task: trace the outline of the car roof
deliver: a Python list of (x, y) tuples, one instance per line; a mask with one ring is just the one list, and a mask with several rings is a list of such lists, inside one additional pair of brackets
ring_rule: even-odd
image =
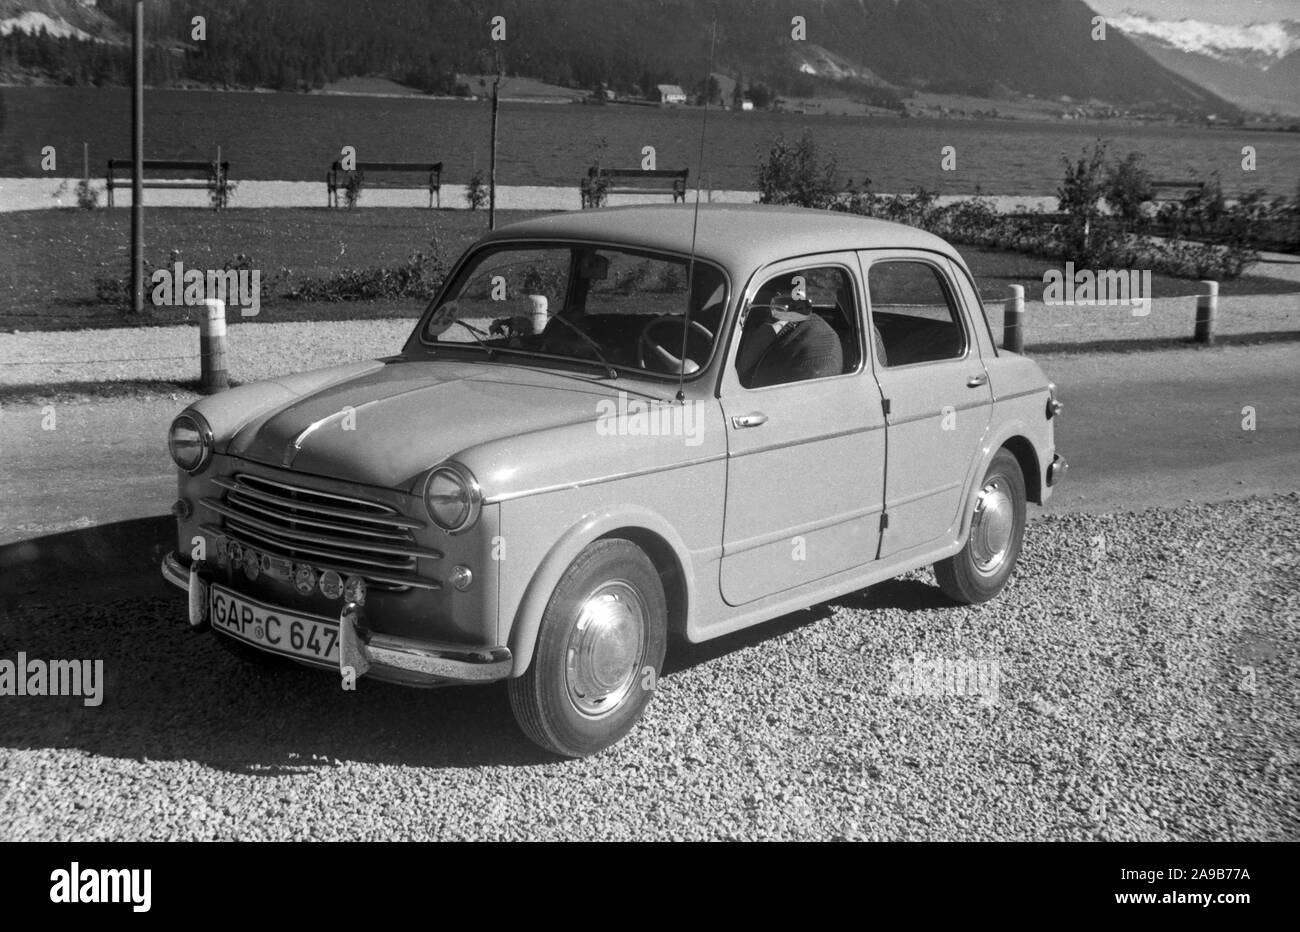
[[(751, 269), (780, 259), (813, 253), (876, 248), (914, 248), (954, 255), (952, 248), (939, 237), (910, 226), (842, 212), (794, 207), (751, 204), (700, 204), (695, 254), (731, 269)], [(695, 213), (693, 205), (657, 205), (607, 208), (561, 213), (509, 224), (485, 236), (483, 242), (535, 239), (603, 241), (657, 251), (690, 253)]]

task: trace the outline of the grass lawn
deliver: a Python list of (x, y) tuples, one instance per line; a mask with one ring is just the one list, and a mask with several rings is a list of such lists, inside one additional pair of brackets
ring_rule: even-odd
[[(156, 266), (168, 266), (173, 249), (187, 268), (218, 268), (239, 254), (247, 255), (266, 283), (274, 280), (275, 297), (263, 301), (259, 321), (360, 319), (419, 315), (424, 303), (416, 299), (307, 304), (278, 297), (302, 280), (321, 278), (341, 270), (400, 265), (415, 251), (429, 252), (432, 240), (448, 265), (488, 227), (486, 211), (368, 208), (351, 211), (316, 208), (233, 209), (218, 213), (201, 209), (153, 208), (145, 216), (145, 257)], [(94, 281), (99, 275), (125, 275), (128, 262), (130, 211), (66, 209), (0, 213), (0, 231), (6, 275), (0, 285), (0, 330), (51, 330), (132, 324), (97, 300)], [(1043, 271), (1053, 266), (1043, 259), (973, 247), (959, 248), (974, 272), (982, 294), (989, 301), (1003, 298), (1007, 284), (1026, 284), (1027, 299), (1041, 299)], [(1296, 291), (1295, 283), (1271, 278), (1247, 277), (1222, 284), (1221, 294), (1274, 294)], [(1156, 275), (1153, 282), (1156, 298), (1198, 294), (1199, 282)], [(147, 308), (144, 323), (159, 324), (192, 319), (194, 308)], [(499, 211), (498, 226), (539, 214), (526, 211)]]

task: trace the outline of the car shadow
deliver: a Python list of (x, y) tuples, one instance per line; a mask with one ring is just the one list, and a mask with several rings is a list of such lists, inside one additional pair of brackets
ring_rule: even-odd
[(396, 763), (434, 768), (545, 764), (557, 759), (533, 745), (516, 728), (503, 685), (429, 690), (402, 688), (363, 678), (345, 692), (338, 677), (291, 663), (250, 663), (223, 649), (212, 632), (194, 633), (187, 626), (185, 594), (161, 579), (158, 566), (175, 533), (173, 518), (164, 515), (35, 538), (0, 547), (0, 660), (77, 660), (102, 662), (101, 704), (88, 707), (82, 697), (0, 696), (0, 746), (11, 748), (76, 748), (91, 754), (141, 760), (191, 760), (231, 772), (272, 776), (355, 762)]
[[(533, 745), (515, 725), (504, 684), (429, 690), (409, 689), (362, 678), (350, 692), (331, 673), (287, 663), (251, 663), (224, 650), (213, 632), (193, 633), (186, 622), (185, 595), (162, 580), (157, 567), (175, 532), (172, 518), (163, 515), (50, 535), (0, 547), (0, 660), (16, 661), (18, 652), (33, 660), (102, 661), (98, 706), (76, 696), (0, 696), (0, 746), (17, 749), (75, 748), (94, 755), (140, 760), (190, 760), (233, 773), (274, 776), (365, 762), (447, 769), (491, 765), (538, 766), (559, 759)], [(914, 580), (896, 580), (699, 645), (673, 643), (663, 672), (666, 677), (830, 617), (834, 607), (921, 610), (949, 604), (937, 589)]]
[(916, 579), (892, 579), (803, 610), (794, 612), (741, 631), (698, 644), (679, 639), (670, 644), (663, 674), (667, 677), (742, 649), (760, 644), (830, 617), (834, 609), (867, 610), (890, 608), (909, 612), (951, 607), (956, 604), (935, 586)]

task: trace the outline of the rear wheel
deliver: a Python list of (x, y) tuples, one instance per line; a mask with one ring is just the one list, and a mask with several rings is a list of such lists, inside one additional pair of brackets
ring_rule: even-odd
[(1001, 449), (994, 457), (974, 498), (970, 532), (966, 545), (954, 556), (935, 564), (934, 569), (940, 589), (954, 601), (971, 604), (989, 601), (1002, 590), (1014, 567), (1021, 549), (1026, 516), (1026, 495), (1023, 475), (1016, 459), (1008, 450)]
[(658, 680), (666, 649), (666, 602), (660, 577), (646, 554), (628, 540), (599, 540), (585, 548), (563, 574), (543, 614), (534, 655), (527, 671), (507, 684), (511, 705), (521, 729), (539, 746), (565, 757), (581, 757), (596, 753), (620, 740), (640, 719)]

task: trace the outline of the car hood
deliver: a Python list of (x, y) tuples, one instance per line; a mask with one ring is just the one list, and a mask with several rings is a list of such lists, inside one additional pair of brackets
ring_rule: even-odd
[(617, 397), (618, 389), (575, 376), (501, 364), (466, 364), (450, 362), (397, 360), (335, 381), (276, 405), (238, 430), (226, 445), (226, 454), (278, 467), (412, 493), (425, 471), (443, 460), (483, 443), (598, 419), (600, 400)]

